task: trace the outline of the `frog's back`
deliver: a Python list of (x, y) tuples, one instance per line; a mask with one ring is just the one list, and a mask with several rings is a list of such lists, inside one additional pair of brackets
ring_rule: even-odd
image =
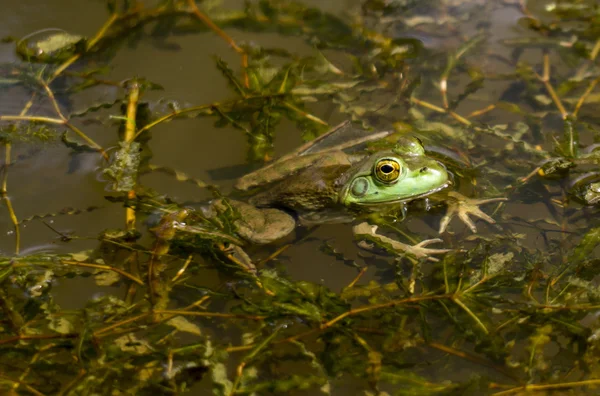
[(342, 175), (350, 168), (350, 164), (339, 164), (324, 167), (314, 166), (306, 169), (281, 181), (275, 183), (249, 200), (252, 205), (263, 207), (280, 207), (289, 209), (299, 213), (311, 212), (334, 207), (339, 206), (338, 199), (338, 194), (341, 187), (339, 180)]

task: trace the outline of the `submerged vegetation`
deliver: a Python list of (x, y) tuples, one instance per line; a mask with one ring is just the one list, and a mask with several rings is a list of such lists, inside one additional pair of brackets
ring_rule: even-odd
[[(600, 93), (600, 7), (592, 0), (539, 1), (363, 0), (352, 10), (334, 15), (293, 0), (251, 0), (234, 10), (215, 1), (173, 0), (138, 2), (107, 0), (107, 19), (92, 38), (54, 28), (7, 40), (22, 61), (0, 66), (2, 92), (23, 107), (0, 108), (0, 137), (4, 156), (0, 175), (4, 240), (11, 240), (12, 250), (0, 251), (0, 393), (5, 394), (173, 394), (210, 389), (217, 395), (252, 394), (451, 394), (596, 393), (600, 387), (600, 273), (598, 205), (600, 201)], [(389, 254), (362, 253), (353, 258), (328, 240), (320, 241), (321, 251), (335, 266), (356, 268), (356, 278), (341, 290), (289, 276), (278, 259), (292, 246), (311, 238), (312, 227), (305, 227), (295, 239), (260, 247), (248, 245), (235, 228), (238, 212), (215, 183), (189, 177), (193, 171), (155, 164), (151, 149), (158, 127), (168, 123), (170, 130), (199, 118), (211, 119), (215, 128), (232, 128), (247, 138), (247, 162), (259, 165), (273, 160), (276, 138), (296, 132), (308, 142), (345, 119), (366, 130), (394, 129), (397, 135), (417, 135), (455, 174), (470, 198), (508, 198), (485, 209), (498, 222), (494, 225), (478, 224), (478, 234), (454, 221), (439, 247), (450, 251), (433, 257), (400, 253), (382, 239), (371, 239)], [(137, 75), (124, 81), (110, 81), (111, 63), (123, 47), (133, 48), (148, 39), (164, 42), (203, 35), (227, 42), (228, 54), (211, 54), (198, 47), (196, 56), (211, 58), (229, 88), (229, 99), (187, 106), (175, 100), (148, 100), (162, 85)], [(98, 156), (97, 183), (105, 186), (103, 207), (62, 208), (23, 219), (10, 186), (29, 181), (10, 179), (14, 161), (29, 161), (50, 145), (63, 147), (65, 155)], [(144, 177), (157, 171), (196, 186), (206, 196), (223, 199), (221, 209), (213, 216), (144, 183)], [(96, 229), (96, 240), (60, 227), (60, 218), (82, 219), (106, 211), (108, 206), (120, 207), (119, 229)], [(56, 302), (56, 293), (77, 281), (99, 292), (73, 309), (63, 309)], [(371, 219), (394, 240), (423, 241), (424, 236), (404, 230), (397, 214)], [(283, 41), (301, 37), (311, 51), (295, 52), (290, 46), (272, 47), (241, 40), (245, 33), (266, 33)], [(47, 225), (46, 244), (52, 241), (60, 252), (32, 249), (24, 240), (31, 223)], [(493, 41), (499, 10), (518, 19), (509, 38)], [(109, 87), (119, 94), (109, 100), (97, 93)], [(408, 212), (408, 217), (432, 217), (432, 213)], [(197, 157), (216, 148), (197, 147)], [(92, 125), (102, 125), (101, 133), (89, 133)], [(86, 239), (88, 250), (73, 248)], [(237, 64), (223, 60), (237, 55)], [(367, 282), (365, 274), (380, 271)]]

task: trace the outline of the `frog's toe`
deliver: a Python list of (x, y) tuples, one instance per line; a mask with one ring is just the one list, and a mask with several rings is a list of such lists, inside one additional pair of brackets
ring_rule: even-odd
[(439, 261), (430, 255), (439, 254), (443, 254), (452, 250), (450, 249), (436, 249), (426, 248), (430, 244), (442, 242), (442, 240), (438, 238), (425, 240), (413, 246), (400, 242), (386, 236), (381, 235), (377, 233), (377, 226), (372, 226), (365, 222), (353, 227), (353, 231), (357, 237), (367, 237), (370, 242), (362, 241), (358, 242), (360, 247), (367, 250), (374, 250), (375, 246), (378, 242), (386, 248), (386, 250), (391, 250), (397, 253), (411, 255), (419, 259), (423, 258), (432, 261)]
[(427, 248), (426, 246), (430, 245), (430, 244), (443, 242), (440, 238), (424, 240), (417, 244), (413, 246), (409, 246), (406, 252), (411, 254), (418, 258), (425, 258), (430, 261), (436, 262), (440, 260), (430, 255), (443, 254), (450, 252), (453, 249), (437, 249)]
[(419, 248), (428, 246), (429, 245), (435, 243), (439, 243), (443, 242), (443, 240), (439, 238), (433, 238), (435, 239), (430, 239), (424, 240), (421, 242), (415, 245), (415, 247), (419, 247)]
[(464, 198), (469, 201), (470, 204), (477, 206), (484, 204), (496, 202), (507, 201), (508, 199), (504, 197), (495, 197), (497, 198), (481, 199), (474, 199)]
[[(469, 214), (472, 214), (478, 216), (472, 211), (468, 212), (459, 210), (458, 216), (461, 221), (474, 233), (477, 233), (477, 229), (474, 223), (469, 216)], [(493, 218), (492, 221), (493, 223)]]
[(470, 199), (457, 192), (452, 192), (448, 195), (455, 200), (449, 203), (446, 215), (442, 219), (440, 223), (439, 234), (445, 232), (450, 221), (456, 214), (462, 222), (474, 233), (476, 233), (477, 229), (473, 221), (469, 216), (471, 215), (481, 219), (491, 224), (495, 224), (495, 220), (479, 208), (479, 205), (508, 200), (505, 198), (477, 199)]
[[(459, 214), (463, 215), (468, 218), (468, 215), (472, 215), (481, 219), (491, 224), (495, 224), (495, 220), (484, 212), (478, 207), (474, 206), (470, 208), (467, 208)], [(461, 220), (466, 221), (461, 216)]]
[(441, 234), (445, 232), (449, 224), (451, 219), (453, 218), (456, 211), (456, 208), (453, 206), (449, 206), (446, 213), (440, 222), (440, 225), (438, 233)]

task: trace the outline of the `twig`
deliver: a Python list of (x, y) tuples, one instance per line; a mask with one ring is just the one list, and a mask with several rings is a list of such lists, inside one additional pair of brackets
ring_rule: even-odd
[[(92, 39), (88, 40), (86, 47), (86, 51), (91, 50), (106, 33), (119, 16), (116, 12), (109, 17), (109, 18), (95, 35)], [(82, 54), (76, 54), (67, 60), (57, 68), (49, 79), (47, 83), (49, 84), (61, 74), (65, 70), (82, 56)]]
[(578, 381), (553, 384), (546, 384), (542, 385), (530, 384), (495, 393), (493, 394), (498, 396), (502, 396), (524, 392), (539, 392), (547, 390), (553, 390), (564, 389), (587, 386), (594, 385), (600, 385), (600, 379), (592, 379), (590, 380)]
[[(20, 231), (18, 219), (16, 216), (10, 197), (7, 195), (6, 184), (6, 171), (5, 171), (2, 183), (2, 188), (0, 191), (0, 196), (5, 203), (12, 223), (15, 231), (15, 253), (17, 256), (20, 252)], [(10, 145), (6, 145), (5, 154), (6, 152), (5, 165), (11, 164), (9, 157), (11, 153)]]
[[(144, 132), (162, 123), (187, 113), (199, 111), (216, 111), (221, 113), (220, 107), (221, 108), (228, 106), (232, 106), (257, 99), (267, 99), (280, 98), (285, 96), (285, 94), (270, 94), (266, 95), (257, 95), (244, 97), (240, 99), (236, 99), (222, 102), (215, 102), (208, 104), (200, 105), (174, 111), (168, 114), (164, 115), (140, 128), (138, 130), (135, 136), (135, 139)], [(314, 117), (310, 119), (324, 125), (328, 125), (327, 123), (307, 113), (303, 113), (302, 115)], [(417, 99), (413, 99), (414, 103), (421, 102)], [(443, 113), (447, 112), (444, 109), (438, 108)], [(235, 124), (235, 120), (231, 120), (231, 121)], [(296, 109), (301, 112), (303, 110)]]
[(440, 113), (447, 113), (447, 110), (438, 106), (432, 104), (428, 102), (418, 99), (414, 97), (411, 97), (410, 100), (414, 103)]
[(61, 264), (70, 265), (91, 268), (113, 271), (125, 277), (138, 284), (143, 286), (144, 284), (142, 280), (130, 274), (125, 271), (118, 268), (107, 265), (98, 264), (90, 263), (85, 263), (76, 261), (68, 260), (61, 260)]
[(258, 353), (269, 345), (278, 333), (281, 328), (282, 327), (278, 327), (268, 336), (262, 341), (254, 347), (252, 351), (242, 359), (236, 370), (236, 376), (233, 383), (230, 391), (229, 396), (233, 396), (236, 392), (236, 390), (240, 383), (242, 378), (244, 368), (251, 360), (255, 358)]
[(492, 104), (482, 109), (471, 112), (470, 114), (466, 116), (467, 119), (476, 117), (484, 114), (495, 109), (496, 108), (496, 104)]
[(453, 297), (444, 293), (443, 295), (429, 295), (413, 297), (397, 300), (393, 300), (385, 303), (369, 305), (352, 309), (344, 313), (339, 315), (335, 318), (327, 322), (321, 326), (321, 330), (332, 326), (339, 321), (349, 316), (352, 316), (361, 313), (395, 306), (400, 305), (411, 303), (434, 300), (447, 299)]
[[(454, 295), (450, 294), (442, 294), (440, 295), (429, 295), (406, 298), (405, 299), (393, 300), (385, 303), (362, 306), (352, 309), (341, 314), (327, 322), (323, 323), (319, 328), (315, 328), (299, 334), (280, 340), (273, 342), (277, 344), (295, 341), (301, 338), (326, 330), (344, 318), (365, 312), (406, 304), (445, 299), (452, 299)], [(253, 348), (253, 344), (244, 346), (230, 347), (226, 348), (227, 353), (228, 352), (244, 351)]]
[(14, 383), (12, 388), (15, 392), (21, 385), (25, 385), (25, 379), (29, 374), (33, 366), (40, 358), (43, 352), (44, 352), (55, 347), (57, 344), (51, 343), (52, 344), (45, 345), (38, 349), (31, 359), (29, 363), (19, 378), (19, 381)]
[(65, 384), (57, 394), (57, 396), (62, 396), (69, 393), (69, 392), (87, 373), (87, 371), (83, 368), (81, 368), (78, 373), (76, 377), (71, 381)]
[(228, 313), (212, 312), (184, 311), (182, 310), (155, 310), (154, 313), (157, 314), (164, 314), (177, 315), (188, 316), (211, 317), (233, 318), (240, 319), (244, 319), (260, 321), (260, 320), (264, 320), (268, 316), (260, 315), (231, 314)]
[[(34, 395), (39, 396), (45, 396), (44, 394), (38, 391), (34, 388), (27, 384), (22, 382), (13, 380), (4, 376), (0, 374), (0, 378), (1, 380), (9, 382), (13, 384), (13, 389), (15, 389), (21, 386)], [(11, 394), (18, 395), (18, 393), (14, 392), (8, 392)]]
[(65, 124), (64, 120), (49, 117), (33, 116), (20, 115), (16, 116), (10, 115), (0, 115), (0, 121), (20, 121), (41, 122), (46, 123), (63, 125)]
[(56, 100), (54, 95), (47, 82), (46, 82), (41, 79), (37, 80), (44, 89), (50, 100), (56, 113), (64, 125), (70, 129), (89, 144), (91, 146), (100, 152), (105, 159), (108, 159), (108, 156), (102, 147), (73, 125), (69, 121), (63, 114)]
[(441, 92), (443, 105), (445, 109), (449, 109), (449, 104), (447, 96), (447, 76), (443, 76), (440, 81), (440, 90)]
[(33, 340), (39, 340), (62, 339), (78, 338), (81, 335), (78, 333), (69, 333), (65, 334), (50, 334), (22, 335), (1, 339), (0, 340), (0, 345), (7, 344), (24, 340), (24, 341)]
[[(96, 330), (94, 333), (94, 337), (104, 337), (111, 334), (110, 331), (114, 329), (118, 328), (124, 325), (135, 322), (141, 319), (151, 316), (155, 314), (155, 312), (150, 311), (121, 321), (100, 329)], [(200, 307), (201, 304), (211, 297), (209, 296), (204, 296), (197, 301), (180, 310), (175, 311), (176, 313), (169, 316), (163, 317), (161, 318), (163, 322), (167, 321), (172, 318), (181, 315), (182, 313), (194, 308)]]
[(134, 138), (134, 139), (141, 135), (144, 132), (150, 129), (159, 124), (167, 121), (173, 118), (178, 116), (189, 112), (205, 110), (211, 108), (214, 104), (209, 104), (207, 105), (201, 105), (174, 111), (159, 118), (147, 124), (138, 130)]
[(362, 267), (360, 271), (356, 277), (348, 284), (347, 288), (351, 288), (355, 286), (355, 285), (366, 272), (368, 268), (368, 267), (364, 266), (366, 267)]
[(442, 113), (448, 114), (460, 122), (467, 126), (471, 125), (471, 122), (465, 118), (454, 112), (432, 104), (428, 102), (413, 97), (409, 99), (414, 103), (421, 106), (437, 112)]
[(104, 335), (101, 333), (106, 333), (109, 331), (124, 325), (127, 324), (132, 323), (140, 319), (142, 319), (151, 315), (152, 315), (152, 312), (147, 312), (127, 319), (113, 324), (103, 328), (94, 331), (93, 336), (96, 337), (101, 337)]
[[(0, 189), (0, 196), (6, 204), (9, 215), (15, 231), (15, 255), (20, 254), (20, 238), (21, 240), (19, 222), (13, 207), (12, 202), (8, 194), (8, 189), (7, 185), (8, 177), (8, 170), (12, 162), (11, 158), (12, 154), (12, 146), (10, 142), (5, 143), (5, 160), (2, 175), (2, 183)], [(21, 110), (20, 116), (24, 116), (29, 110), (33, 102), (31, 101)], [(32, 101), (35, 96), (35, 94), (33, 94)]]
[(285, 100), (284, 105), (284, 106), (306, 118), (314, 122), (325, 126), (329, 126), (329, 124), (328, 123), (313, 115), (300, 109), (294, 105), (286, 101)]
[(483, 330), (485, 334), (489, 334), (489, 332), (485, 325), (483, 323), (458, 297), (454, 296), (453, 295), (452, 301), (453, 301), (460, 307), (470, 316), (471, 316), (478, 326)]
[(549, 57), (548, 53), (544, 53), (543, 58), (543, 75), (541, 76), (536, 73), (537, 78), (543, 83), (545, 87), (552, 99), (560, 113), (563, 119), (567, 118), (568, 114), (561, 101), (554, 89), (550, 83), (550, 66)]
[(590, 60), (593, 61), (594, 61), (600, 52), (600, 37), (596, 42), (594, 47), (590, 53)]
[(241, 57), (242, 70), (244, 82), (245, 87), (248, 88), (250, 86), (249, 81), (249, 77), (246, 71), (248, 67), (248, 56), (246, 52), (240, 47), (236, 43), (230, 36), (221, 29), (205, 14), (200, 11), (197, 6), (194, 0), (188, 0), (188, 4), (191, 9), (192, 14), (193, 14), (210, 29), (227, 42)]
[(261, 266), (274, 259), (284, 252), (292, 246), (292, 244), (287, 244), (280, 247), (268, 256), (257, 263), (257, 266)]
[(577, 114), (587, 98), (591, 93), (594, 89), (600, 80), (600, 76), (590, 83), (586, 90), (579, 99), (573, 111), (573, 116), (577, 116)]
[[(138, 258), (139, 256), (137, 252), (131, 251), (133, 252), (129, 252), (128, 256), (124, 263), (129, 263), (129, 267), (130, 273), (134, 276), (139, 277), (140, 272), (139, 269), (139, 262)], [(137, 291), (136, 283), (130, 283), (126, 293), (125, 300), (130, 306), (132, 305), (136, 295)]]
[(464, 359), (483, 366), (489, 367), (493, 369), (511, 379), (518, 382), (518, 378), (514, 375), (506, 370), (502, 367), (496, 365), (492, 362), (475, 355), (435, 342), (431, 342), (426, 344), (428, 346), (450, 354)]
[(470, 126), (472, 123), (470, 121), (463, 117), (453, 111), (449, 111), (448, 114), (449, 114), (458, 121), (467, 126)]
[(171, 280), (172, 283), (176, 282), (185, 272), (187, 268), (192, 261), (193, 257), (192, 255), (189, 255), (181, 269), (177, 272), (177, 273)]
[(446, 260), (443, 260), (443, 269), (444, 283), (445, 293), (448, 294), (450, 293), (450, 287), (448, 279), (447, 269), (447, 265)]
[[(131, 85), (129, 91), (126, 114), (124, 140), (127, 145), (131, 144), (134, 140), (136, 135), (136, 122), (137, 108), (140, 92), (140, 87), (138, 83), (134, 81)], [(135, 230), (136, 213), (134, 208), (127, 206), (126, 209), (126, 228), (129, 232)], [(136, 196), (135, 192), (133, 189), (128, 192), (127, 199), (130, 201), (135, 200)]]

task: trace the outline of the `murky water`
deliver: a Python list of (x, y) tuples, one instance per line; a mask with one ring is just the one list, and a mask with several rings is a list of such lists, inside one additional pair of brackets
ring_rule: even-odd
[[(93, 238), (100, 229), (122, 227), (122, 207), (106, 205), (102, 195), (103, 184), (97, 180), (101, 159), (95, 154), (70, 154), (68, 149), (58, 144), (50, 147), (40, 147), (32, 157), (15, 165), (9, 174), (10, 195), (18, 209), (19, 217), (26, 218), (38, 214), (53, 213), (65, 207), (82, 208), (102, 206), (101, 210), (72, 218), (64, 217), (52, 221), (63, 230), (76, 231), (77, 235)], [(226, 82), (214, 65), (213, 56), (219, 56), (231, 64), (238, 64), (239, 58), (224, 41), (210, 34), (171, 36), (164, 38), (147, 37), (131, 47), (125, 46), (117, 54), (105, 79), (119, 81), (137, 75), (160, 83), (166, 90), (158, 92), (149, 92), (146, 97), (157, 111), (166, 109), (155, 101), (175, 100), (183, 107), (205, 104), (230, 98), (231, 94)], [(215, 129), (211, 119), (199, 119), (181, 123), (166, 123), (155, 128), (150, 146), (155, 164), (166, 165), (201, 180), (219, 185), (226, 194), (234, 180), (252, 168), (246, 161), (247, 139), (240, 131), (230, 127)], [(13, 2), (3, 14), (2, 34), (22, 37), (38, 30), (57, 26), (72, 33), (90, 36), (105, 20), (105, 7), (99, 2), (64, 4), (58, 1), (40, 6), (33, 2)], [(305, 243), (292, 250), (295, 264), (288, 269), (291, 273), (313, 281), (324, 282), (338, 288), (352, 280), (355, 274), (353, 269), (337, 266), (326, 256), (317, 254), (319, 241)], [(167, 194), (176, 202), (201, 201), (211, 195), (164, 175), (143, 176), (145, 185)], [(24, 230), (23, 249), (48, 249), (54, 252), (73, 251), (72, 243), (67, 247), (55, 241), (57, 235), (42, 225), (33, 223)], [(300, 39), (268, 34), (241, 33), (231, 30), (232, 37), (266, 46), (283, 46), (300, 54), (310, 53), (311, 48)], [(276, 154), (281, 155), (303, 142), (292, 124), (283, 124), (277, 137)], [(102, 88), (84, 96), (81, 102), (71, 103), (71, 110), (83, 109), (90, 103), (113, 100), (121, 93), (111, 88)], [(115, 147), (116, 132), (105, 126), (91, 125), (85, 128), (87, 133), (105, 148)], [(329, 226), (317, 234), (316, 238), (350, 234), (348, 227)], [(19, 109), (10, 96), (2, 99), (3, 114), (18, 113)], [(10, 62), (17, 60), (13, 45), (3, 45), (0, 59)], [(9, 236), (0, 241), (2, 251), (11, 252), (14, 243)], [(12, 234), (10, 220), (3, 216), (0, 221), (6, 234)], [(332, 126), (344, 119), (343, 115), (333, 114), (328, 121)], [(349, 238), (340, 238), (341, 248), (354, 247)], [(79, 241), (82, 249), (93, 248), (96, 241)], [(46, 102), (38, 108), (43, 112), (53, 112)], [(339, 10), (344, 4), (332, 4), (325, 8)], [(29, 152), (32, 147), (22, 146), (23, 153)], [(27, 98), (24, 94), (18, 104), (26, 102)], [(231, 7), (239, 6), (239, 2), (232, 2)], [(67, 300), (75, 297), (70, 292)], [(45, 197), (41, 201), (33, 197)], [(15, 151), (20, 154), (18, 144)]]
[[(510, 196), (509, 201), (498, 213), (495, 205), (481, 207), (500, 223), (494, 227), (479, 220), (477, 237), (455, 218), (437, 248), (461, 249), (467, 240), (473, 253), (456, 260), (453, 276), (466, 280), (482, 268), (471, 261), (483, 250), (500, 255), (518, 252), (532, 259), (522, 259), (523, 266), (546, 253), (554, 266), (561, 260), (554, 256), (580, 242), (566, 241), (572, 235), (583, 235), (595, 226), (590, 219), (598, 214), (594, 207), (575, 204), (566, 198), (567, 181), (545, 183), (534, 176), (529, 186), (519, 190), (516, 174), (524, 178), (542, 158), (531, 160), (528, 172), (518, 156), (509, 160), (494, 154), (532, 143), (524, 152), (553, 151), (553, 140), (536, 137), (562, 134), (563, 124), (548, 92), (537, 96), (547, 115), (529, 123), (532, 139), (519, 137), (517, 123), (531, 120), (528, 110), (542, 112), (525, 97), (534, 88), (514, 74), (516, 66), (508, 61), (516, 52), (507, 42), (538, 37), (526, 24), (528, 11), (551, 21), (544, 1), (529, 1), (526, 10), (515, 1), (498, 2), (493, 8), (481, 0), (446, 2), (436, 8), (433, 1), (422, 2), (422, 11), (405, 20), (402, 13), (387, 12), (396, 2), (351, 0), (329, 2), (305, 1), (301, 3), (338, 16), (356, 27), (362, 22), (370, 28), (372, 41), (415, 39), (423, 46), (417, 58), (410, 61), (409, 76), (423, 73), (414, 95), (426, 105), (411, 108), (427, 115), (414, 130), (428, 144), (448, 143), (450, 155), (468, 157), (473, 167), (459, 177), (472, 181), (461, 186), (466, 191), (477, 191), (477, 196)], [(20, 225), (19, 255), (46, 254), (72, 254), (98, 248), (101, 231), (126, 227), (123, 202), (112, 203), (105, 196), (114, 196), (101, 173), (107, 164), (97, 152), (76, 152), (60, 143), (14, 142), (7, 174), (7, 193)], [(225, 60), (236, 73), (240, 71), (240, 57), (227, 42), (214, 33), (143, 26), (106, 55), (91, 62), (95, 67), (110, 66), (101, 78), (115, 83), (138, 76), (161, 85), (163, 89), (145, 91), (142, 100), (148, 103), (152, 119), (169, 112), (168, 101), (175, 101), (180, 108), (224, 102), (236, 97), (233, 89), (216, 66), (215, 57)], [(367, 268), (357, 283), (363, 286), (372, 281), (383, 284), (418, 274), (440, 280), (441, 269), (429, 263), (402, 262), (360, 251), (349, 224), (323, 224), (314, 229), (301, 228), (273, 246), (250, 248), (250, 254), (259, 263), (287, 244), (292, 245), (265, 266), (292, 280), (311, 282), (338, 293), (357, 279), (356, 263)], [(415, 368), (420, 395), (436, 391), (434, 384), (475, 382), (473, 373), (490, 378), (489, 393), (526, 382), (542, 383), (575, 381), (584, 379), (530, 374), (542, 366), (519, 371), (513, 385), (502, 385), (510, 365), (502, 361), (506, 356), (476, 355), (480, 349), (493, 348), (472, 335), (478, 325), (500, 337), (504, 322), (491, 332), (492, 319), (464, 328), (465, 340), (444, 330), (450, 322), (458, 326), (456, 316), (444, 305), (449, 318), (430, 320), (434, 334), (448, 336), (445, 345), (424, 353), (427, 329), (419, 339), (403, 327), (408, 318), (393, 325), (407, 339), (388, 339), (386, 346), (398, 351), (411, 350), (396, 361), (379, 361), (378, 365)], [(239, 127), (215, 127), (216, 116), (170, 120), (153, 127), (147, 148), (153, 165), (163, 165), (217, 187), (225, 196), (231, 193), (235, 179), (259, 167), (256, 161), (250, 161), (248, 137)], [(0, 35), (21, 38), (42, 29), (57, 28), (88, 37), (93, 36), (107, 19), (106, 5), (101, 1), (64, 1), (4, 0), (0, 17)], [(348, 103), (367, 110), (353, 113), (355, 120), (363, 118), (378, 127), (402, 129), (408, 105), (394, 89), (400, 74), (388, 73), (378, 81), (379, 87), (360, 93), (370, 99)], [(51, 286), (55, 304), (66, 310), (78, 310), (96, 298), (113, 294), (122, 298), (130, 288), (122, 282), (108, 288), (78, 274), (57, 278)], [(236, 275), (216, 270), (210, 254), (194, 258), (199, 269), (187, 280), (185, 293), (172, 297), (170, 308), (182, 308), (200, 298), (193, 288), (236, 291), (253, 283), (236, 284)], [(159, 172), (142, 175), (138, 183), (157, 193), (152, 199), (163, 199), (196, 208), (211, 198), (211, 192)], [(298, 57), (316, 54), (318, 44), (297, 35), (228, 27), (225, 32), (237, 42), (269, 48), (283, 48)], [(74, 123), (111, 154), (118, 149), (120, 112), (117, 106), (75, 119)], [(452, 101), (468, 88), (478, 73), (486, 76), (485, 84), (447, 114), (440, 89), (440, 74), (449, 57), (480, 30), (485, 30), (485, 39), (450, 73), (447, 96)], [(83, 110), (97, 103), (109, 103), (126, 95), (125, 91), (111, 84), (101, 85), (72, 95), (61, 95), (57, 86), (57, 104), (66, 115)], [(423, 240), (438, 237), (438, 226), (444, 211), (417, 212), (396, 225)], [(302, 132), (293, 121), (285, 118), (277, 125), (274, 149), (267, 157), (278, 157), (303, 143)], [(331, 384), (334, 395), (376, 390), (371, 359), (367, 379), (343, 372)], [(6, 84), (0, 87), (0, 115), (18, 115), (30, 97), (31, 90)], [(487, 314), (497, 305), (530, 291), (545, 277), (539, 263), (514, 278), (532, 276), (531, 289), (509, 289), (477, 306)], [(341, 112), (340, 102), (324, 98), (308, 105), (311, 114), (332, 126), (350, 118), (352, 111)], [(6, 206), (0, 216), (0, 253), (8, 258), (15, 253), (15, 230)], [(578, 115), (588, 123), (581, 127), (581, 148), (599, 141), (594, 107), (583, 107)], [(213, 335), (213, 342), (236, 347), (244, 330), (228, 328), (220, 335), (220, 325), (210, 322), (203, 331)], [(350, 344), (362, 346), (372, 360), (380, 355), (363, 340), (378, 331), (377, 321), (364, 320)], [(149, 223), (156, 226), (158, 215), (138, 217), (137, 229), (143, 234), (133, 249), (155, 249)], [(330, 48), (319, 52), (347, 68), (361, 63), (361, 56)], [(256, 345), (261, 333), (302, 326), (310, 327), (304, 319), (291, 320), (285, 324), (245, 333), (249, 344)], [(518, 61), (533, 64), (531, 73), (542, 73), (543, 52), (528, 47)], [(28, 114), (56, 117), (52, 104), (42, 92)], [(554, 86), (572, 70), (550, 51)], [(14, 43), (0, 44), (0, 63), (19, 64)], [(470, 122), (481, 122), (480, 139), (475, 143), (456, 132)], [(386, 381), (379, 390), (404, 394), (399, 382), (411, 381), (411, 375)], [(361, 15), (361, 4), (382, 9), (378, 23)], [(312, 363), (298, 369), (304, 374), (318, 366), (316, 357), (302, 351), (301, 357)], [(229, 1), (218, 7), (226, 11), (243, 9), (242, 1)], [(209, 395), (210, 381), (206, 378), (193, 389)], [(76, 210), (82, 213), (28, 220), (32, 217)], [(538, 353), (528, 345), (518, 350), (534, 361)], [(364, 299), (376, 305), (387, 300), (365, 292)], [(373, 61), (371, 77), (390, 65)], [(506, 324), (513, 320), (530, 321), (535, 312), (520, 317), (507, 315)], [(584, 338), (595, 329), (588, 323), (578, 328)], [(519, 342), (542, 336), (532, 324), (530, 333)], [(369, 49), (374, 58), (387, 47), (373, 44)], [(445, 138), (437, 139), (437, 131), (446, 124), (451, 125)], [(434, 292), (426, 282), (417, 283), (417, 292)], [(553, 196), (556, 207), (539, 199), (540, 195)], [(231, 377), (240, 361), (226, 362)], [(129, 271), (129, 258), (113, 257)], [(531, 300), (543, 301), (543, 291), (536, 291)], [(599, 249), (583, 249), (593, 260)], [(322, 341), (311, 340), (306, 344), (320, 349)], [(512, 102), (520, 104), (524, 110), (507, 109)], [(501, 234), (505, 248), (492, 243)], [(506, 139), (504, 129), (490, 128), (502, 124), (509, 125)], [(431, 18), (439, 23), (439, 32), (431, 28)], [(49, 387), (79, 394), (74, 388)], [(563, 262), (576, 259), (565, 252)], [(143, 301), (142, 291), (131, 301)], [(77, 63), (68, 71), (84, 70)], [(240, 300), (253, 300), (241, 291)], [(266, 377), (277, 378), (275, 368)], [(412, 307), (424, 316), (417, 302)], [(586, 163), (594, 173), (598, 165)], [(560, 94), (570, 92), (565, 84)], [(570, 326), (581, 326), (579, 318)], [(561, 344), (560, 335), (551, 341)], [(539, 279), (530, 274), (540, 270)], [(397, 100), (397, 107), (385, 107)], [(224, 302), (221, 311), (229, 312)]]

